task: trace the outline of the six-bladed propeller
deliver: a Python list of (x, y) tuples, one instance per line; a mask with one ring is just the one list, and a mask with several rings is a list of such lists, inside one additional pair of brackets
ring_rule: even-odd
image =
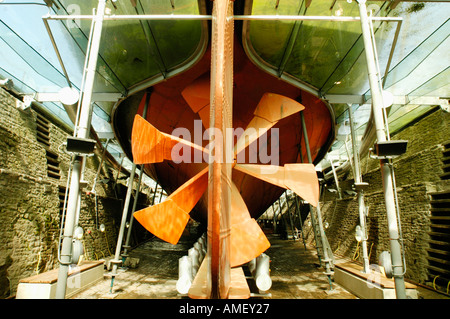
[[(171, 194), (164, 202), (141, 210), (134, 213), (134, 217), (148, 230), (158, 237), (172, 244), (177, 244), (189, 219), (189, 214), (208, 188), (208, 165), (206, 167)], [(237, 187), (232, 182), (230, 253), (231, 258), (230, 265), (234, 267), (245, 263), (257, 257), (269, 247), (270, 243), (257, 223), (251, 216), (243, 199)], [(315, 169), (312, 164), (286, 164), (282, 166), (254, 164), (243, 164), (234, 162), (232, 168), (239, 171), (280, 187), (291, 190), (315, 207), (318, 203), (319, 195), (319, 184)], [(148, 164), (161, 162), (165, 160), (176, 160), (177, 154), (172, 154), (173, 147), (178, 144), (208, 153), (207, 149), (177, 137), (161, 132), (140, 116), (136, 114), (132, 132), (132, 147), (133, 159), (136, 164)], [(303, 110), (304, 106), (292, 99), (278, 94), (270, 93), (265, 93), (256, 107), (253, 118), (231, 151), (236, 159), (237, 155), (271, 128), (280, 120)], [(198, 113), (203, 122), (205, 127), (209, 127), (209, 82), (202, 78), (185, 89), (182, 94), (186, 101), (194, 112)]]

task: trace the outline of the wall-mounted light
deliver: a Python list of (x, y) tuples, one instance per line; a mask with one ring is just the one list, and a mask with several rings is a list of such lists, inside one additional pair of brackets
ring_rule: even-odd
[(72, 264), (78, 264), (79, 260), (80, 262), (80, 257), (83, 255), (84, 251), (84, 249), (82, 241), (77, 239), (74, 239), (72, 242)]
[(79, 226), (77, 226), (74, 231), (73, 237), (76, 239), (81, 240), (83, 238), (84, 232), (83, 228)]
[(69, 107), (73, 107), (77, 106), (79, 99), (79, 93), (76, 89), (68, 87), (66, 87), (61, 89), (58, 93), (59, 100), (64, 106)]
[(82, 154), (92, 154), (94, 151), (95, 146), (97, 142), (95, 140), (69, 136), (67, 139), (66, 148), (67, 152), (71, 153)]
[(386, 277), (391, 278), (393, 277), (393, 273), (392, 264), (391, 255), (389, 251), (384, 251), (380, 254), (379, 259), (379, 266), (381, 266), (383, 267), (385, 271)]
[(385, 141), (379, 142), (375, 144), (373, 149), (372, 149), (379, 158), (392, 158), (397, 157), (404, 154), (406, 152), (408, 140), (390, 140), (389, 141)]
[(362, 230), (360, 225), (357, 225), (355, 229), (355, 239), (358, 241), (356, 242), (361, 242), (362, 238)]
[(84, 252), (84, 247), (82, 241), (81, 241), (83, 237), (84, 231), (82, 227), (78, 226), (74, 229), (72, 245), (72, 263), (76, 265), (79, 261)]

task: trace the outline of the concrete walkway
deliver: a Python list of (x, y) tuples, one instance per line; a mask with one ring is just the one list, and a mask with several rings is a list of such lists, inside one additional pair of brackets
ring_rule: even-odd
[[(140, 258), (139, 266), (133, 269), (129, 268), (125, 270), (119, 268), (119, 275), (115, 278), (112, 291), (110, 293), (111, 279), (107, 278), (90, 287), (73, 297), (77, 299), (139, 299), (143, 298), (158, 299), (181, 299), (176, 290), (176, 284), (178, 277), (178, 259), (186, 254), (189, 249), (201, 234), (191, 233), (186, 233), (177, 245), (167, 243), (155, 238), (130, 251), (130, 257)], [(271, 235), (267, 235), (272, 245), (266, 253), (271, 257), (271, 275), (273, 283), (270, 291), (272, 299), (343, 299), (356, 298), (339, 286), (333, 284), (333, 290), (329, 292), (329, 286), (327, 278), (315, 265), (318, 261), (314, 250), (309, 249), (305, 251), (301, 241), (283, 240)]]
[[(186, 254), (201, 234), (185, 232), (177, 245), (167, 243), (155, 238), (130, 251), (130, 257), (140, 258), (138, 268), (119, 269), (119, 274), (115, 279), (112, 291), (110, 293), (111, 279), (106, 278), (73, 297), (75, 299), (181, 299), (176, 290), (176, 284), (178, 277), (178, 259)], [(357, 299), (355, 296), (337, 284), (333, 282), (331, 291), (328, 280), (322, 269), (317, 267), (318, 261), (316, 250), (312, 248), (305, 249), (301, 240), (285, 240), (273, 235), (267, 234), (272, 246), (265, 253), (271, 257), (271, 269), (272, 287), (269, 291), (272, 296), (264, 296), (259, 298), (284, 299)], [(440, 297), (431, 291), (424, 289), (422, 296), (427, 299)]]

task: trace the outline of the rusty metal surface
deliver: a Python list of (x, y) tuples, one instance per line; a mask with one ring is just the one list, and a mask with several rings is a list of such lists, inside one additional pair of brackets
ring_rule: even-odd
[[(230, 222), (231, 204), (231, 163), (227, 163), (224, 159), (227, 153), (233, 149), (225, 149), (232, 144), (226, 142), (227, 135), (223, 133), (221, 137), (214, 136), (214, 157), (209, 166), (208, 205), (208, 247), (207, 258), (208, 264), (207, 289), (209, 298), (228, 298), (231, 278), (230, 271), (230, 234), (231, 226)], [(234, 27), (233, 20), (226, 18), (233, 15), (233, 2), (228, 0), (216, 0), (213, 5), (212, 32), (211, 75), (211, 89), (210, 126), (221, 132), (226, 132), (227, 128), (232, 128), (233, 104), (233, 43)]]
[(270, 247), (270, 243), (261, 229), (257, 224), (255, 219), (251, 218), (246, 205), (240, 194), (235, 184), (232, 184), (231, 205), (231, 227), (230, 250), (230, 262), (232, 267), (238, 266), (248, 262), (258, 256)]
[(163, 202), (156, 205), (145, 208), (134, 213), (135, 219), (146, 229), (158, 237), (172, 244), (177, 244), (182, 234), (189, 219), (189, 214), (193, 208), (205, 191), (208, 183), (207, 167), (174, 192)]
[[(149, 111), (145, 119), (136, 114), (131, 135), (131, 146), (134, 162), (138, 164), (153, 164), (146, 168), (171, 195), (162, 203), (135, 213), (136, 219), (153, 234), (173, 244), (177, 243), (190, 217), (208, 222), (207, 286), (206, 290), (209, 298), (227, 298), (230, 287), (230, 267), (246, 263), (263, 252), (271, 245), (253, 217), (259, 216), (281, 193), (283, 188), (291, 189), (314, 205), (318, 199), (318, 185), (314, 167), (310, 164), (289, 164), (300, 162), (301, 156), (306, 157), (306, 149), (300, 146), (302, 141), (299, 111), (303, 110), (307, 120), (306, 125), (315, 125), (308, 129), (313, 159), (317, 157), (330, 135), (332, 124), (331, 117), (324, 103), (284, 83), (264, 74), (246, 59), (241, 47), (235, 48), (233, 20), (226, 18), (232, 15), (232, 1), (216, 0), (214, 4), (210, 56), (206, 56), (197, 66), (183, 75), (155, 86), (150, 94)], [(253, 166), (236, 165), (236, 156), (244, 152), (243, 162), (247, 163), (255, 151), (250, 147), (263, 136), (269, 139), (279, 137), (278, 173), (266, 174), (272, 165), (264, 165), (259, 158)], [(209, 154), (209, 161), (173, 163), (177, 159), (172, 151), (176, 145), (181, 144), (201, 153), (209, 153), (203, 148), (213, 141), (214, 145)], [(211, 127), (222, 133), (231, 128), (247, 128), (242, 137), (231, 140), (228, 134), (211, 135), (210, 140), (202, 139), (204, 130)], [(179, 126), (195, 134), (193, 144), (170, 133)], [(202, 119), (203, 129), (195, 126), (194, 119)], [(270, 131), (272, 127), (280, 129), (280, 134), (272, 136)], [(137, 114), (142, 114), (143, 105), (141, 101)], [(238, 58), (234, 60), (235, 51)], [(297, 102), (300, 96), (302, 103)]]
[[(329, 137), (332, 127), (332, 118), (325, 104), (319, 100), (257, 69), (245, 56), (239, 43), (235, 43), (234, 47), (235, 55), (233, 103), (233, 128), (246, 128), (254, 116), (255, 109), (265, 92), (273, 92), (294, 99), (301, 95), (302, 103), (305, 107), (304, 113), (310, 141), (312, 157), (317, 160), (322, 148)], [(155, 86), (151, 94), (149, 111), (146, 120), (160, 131), (169, 134), (177, 127), (184, 127), (190, 130), (193, 143), (206, 147), (210, 141), (201, 139), (205, 128), (199, 134), (195, 134), (194, 120), (201, 118), (200, 114), (194, 113), (182, 94), (184, 89), (201, 77), (209, 78), (210, 61), (208, 56), (193, 69), (188, 71), (182, 76), (174, 78)], [(257, 219), (284, 191), (279, 187), (235, 170), (231, 178), (238, 188), (245, 202), (252, 217)], [(279, 129), (280, 137), (280, 143), (279, 166), (288, 163), (301, 163), (299, 149), (306, 160), (306, 152), (301, 133), (302, 132), (300, 117), (297, 112), (277, 122), (273, 127)], [(160, 163), (146, 165), (146, 171), (159, 182), (166, 191), (171, 193), (207, 166), (203, 163), (180, 163), (175, 165), (166, 160)], [(206, 222), (207, 218), (207, 193), (199, 201), (191, 215), (196, 220)], [(143, 102), (137, 113), (142, 115)], [(245, 160), (249, 159), (249, 152), (245, 151)], [(201, 109), (210, 111), (206, 106)], [(268, 132), (268, 141), (272, 137)], [(194, 140), (200, 135), (200, 141)]]
[(283, 166), (263, 165), (253, 164), (236, 164), (235, 169), (247, 174), (283, 188), (291, 190), (315, 207), (318, 205), (319, 197), (319, 184), (317, 174), (313, 164), (296, 164), (286, 164)]
[(237, 142), (234, 148), (236, 155), (237, 155), (260, 137), (276, 124), (280, 120), (298, 112), (304, 110), (304, 106), (290, 98), (279, 94), (265, 92), (260, 100), (254, 112), (254, 116)]
[[(305, 107), (304, 114), (310, 142), (312, 157), (317, 162), (325, 153), (328, 141), (333, 134), (333, 117), (325, 103), (307, 93), (265, 73), (256, 67), (246, 56), (239, 42), (234, 42), (233, 115), (233, 128), (246, 128), (254, 116), (254, 110), (265, 92), (271, 92), (295, 99), (301, 96), (301, 102)], [(203, 77), (209, 80), (210, 66), (210, 50), (208, 50), (203, 59), (192, 68), (181, 75), (156, 85), (152, 89), (148, 113), (146, 120), (160, 131), (169, 134), (177, 127), (185, 127), (191, 132), (192, 142), (206, 147), (209, 141), (202, 140), (203, 129), (199, 135), (195, 133), (194, 120), (199, 120), (202, 115), (193, 112), (182, 93), (190, 85)], [(283, 192), (281, 188), (239, 172), (234, 172), (232, 177), (247, 205), (250, 213), (253, 218), (260, 216)], [(279, 166), (288, 163), (301, 163), (301, 157), (306, 158), (306, 151), (303, 140), (301, 123), (299, 114), (294, 114), (279, 121), (273, 128), (279, 128), (280, 138), (280, 147)], [(205, 163), (182, 163), (174, 165), (167, 161), (159, 163), (145, 165), (146, 172), (158, 181), (167, 192), (173, 192), (205, 167)], [(144, 103), (139, 106), (135, 105), (145, 100), (144, 93), (129, 97), (119, 104), (115, 122), (121, 121), (121, 131), (116, 133), (124, 149), (132, 159), (131, 147), (127, 146), (131, 137), (132, 125), (135, 113), (142, 114)], [(191, 215), (196, 220), (206, 222), (207, 218), (207, 196), (205, 195), (198, 203)], [(204, 107), (202, 111), (207, 110), (209, 120), (209, 107)], [(127, 119), (127, 109), (132, 119)], [(255, 193), (255, 189), (261, 190)], [(194, 140), (199, 137), (199, 141)]]
[(133, 158), (133, 162), (136, 164), (148, 164), (162, 162), (165, 160), (177, 161), (177, 162), (181, 161), (182, 156), (181, 152), (173, 151), (173, 147), (188, 147), (193, 149), (190, 158), (192, 163), (194, 160), (194, 151), (196, 150), (208, 154), (208, 151), (202, 147), (188, 141), (166, 133), (161, 132), (139, 115), (136, 115), (135, 118), (131, 137)]

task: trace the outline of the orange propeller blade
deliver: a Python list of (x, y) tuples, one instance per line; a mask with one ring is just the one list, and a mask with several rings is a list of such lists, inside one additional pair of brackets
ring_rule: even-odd
[(195, 113), (199, 114), (201, 120), (205, 128), (209, 128), (209, 118), (210, 114), (209, 110), (210, 102), (210, 77), (208, 73), (195, 80), (188, 86), (181, 93), (187, 103), (193, 111)]
[(255, 220), (251, 218), (250, 214), (243, 199), (234, 183), (232, 183), (232, 193), (231, 228), (230, 245), (231, 249), (230, 254), (230, 263), (232, 268), (246, 263), (255, 258), (270, 247), (270, 244), (267, 238)]
[(284, 167), (271, 165), (245, 164), (236, 164), (234, 168), (240, 171), (280, 187), (294, 191), (295, 193), (315, 207), (317, 206), (319, 199), (319, 184), (316, 171), (313, 164), (285, 164)]
[(240, 194), (238, 189), (234, 182), (232, 182), (231, 203), (231, 217), (230, 221), (231, 225), (235, 225), (240, 223), (247, 219), (250, 219), (251, 217), (247, 207), (241, 195)]
[(181, 236), (186, 225), (189, 219), (189, 214), (204, 193), (207, 188), (208, 182), (208, 167), (196, 175), (170, 195), (165, 201), (159, 204), (145, 208), (134, 213), (135, 219), (139, 221), (143, 227), (161, 239), (173, 244), (176, 244)]
[(250, 122), (242, 135), (238, 140), (235, 146), (235, 155), (240, 152), (266, 132), (280, 120), (303, 110), (304, 106), (298, 102), (290, 98), (278, 94), (270, 93), (265, 93), (258, 104), (254, 112), (254, 117)]
[(259, 226), (255, 219), (251, 218), (246, 220), (239, 224), (231, 226), (230, 247), (231, 247), (230, 258), (231, 267), (235, 267), (246, 263), (255, 258), (265, 251), (270, 247), (270, 243), (264, 233)]
[(202, 147), (190, 142), (174, 136), (161, 132), (139, 115), (135, 115), (131, 137), (131, 143), (133, 158), (133, 162), (136, 164), (142, 164), (157, 163), (166, 160), (180, 160), (182, 155), (176, 152), (171, 152), (174, 146), (180, 143), (185, 146), (208, 153), (208, 151)]
[(285, 172), (285, 184), (288, 188), (294, 192), (313, 206), (317, 207), (319, 200), (319, 182), (316, 171), (313, 164), (284, 164)]
[(186, 225), (189, 219), (189, 214), (184, 211), (179, 207), (176, 204), (173, 200), (167, 199), (165, 201), (159, 204), (145, 208), (134, 213), (135, 218), (143, 227), (156, 236), (161, 239), (175, 245), (181, 236)]

